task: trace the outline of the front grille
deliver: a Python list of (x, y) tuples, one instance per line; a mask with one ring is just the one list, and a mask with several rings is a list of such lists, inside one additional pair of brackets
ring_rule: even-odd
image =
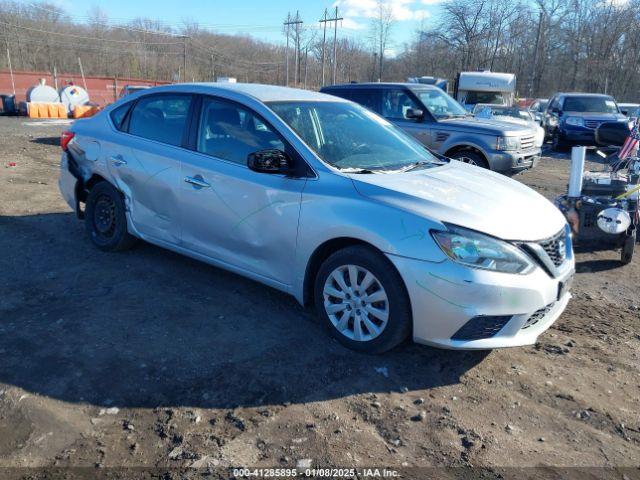
[(564, 229), (549, 239), (538, 242), (539, 244), (545, 251), (555, 266), (558, 267), (566, 260), (566, 234)]
[(584, 123), (585, 127), (592, 129), (594, 129), (598, 128), (601, 124), (603, 122), (596, 120), (585, 120)]
[(534, 147), (535, 143), (535, 136), (527, 136), (525, 137), (521, 137), (520, 142), (522, 151), (523, 150), (527, 150)]
[(525, 329), (530, 327), (536, 324), (544, 318), (548, 314), (555, 304), (556, 303), (552, 303), (538, 310), (532, 314), (521, 328), (521, 329)]
[(490, 338), (497, 334), (509, 321), (513, 317), (509, 316), (477, 316), (472, 318), (456, 332), (454, 334), (451, 338), (453, 340), (477, 340)]

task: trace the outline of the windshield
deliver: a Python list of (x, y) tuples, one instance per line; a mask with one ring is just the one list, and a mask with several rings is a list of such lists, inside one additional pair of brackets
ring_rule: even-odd
[(446, 93), (439, 89), (432, 89), (426, 90), (414, 89), (413, 91), (419, 98), (424, 105), (435, 118), (440, 119), (461, 116), (466, 116), (468, 113), (459, 103)]
[(528, 121), (532, 120), (531, 114), (525, 110), (514, 107), (501, 107), (486, 105), (477, 105), (474, 109), (474, 113), (479, 116), (483, 113), (489, 112), (490, 116), (502, 116), (511, 117), (519, 119)]
[(320, 101), (322, 102), (286, 102), (268, 103), (269, 107), (300, 136), (303, 141), (325, 162), (339, 169), (360, 173), (392, 171), (416, 167), (441, 165), (442, 163), (421, 144), (376, 114), (358, 105), (350, 103)]
[(598, 113), (619, 113), (618, 108), (614, 100), (610, 97), (588, 97), (567, 97), (565, 100), (563, 110), (573, 112)]
[(472, 91), (467, 91), (465, 98), (464, 103), (471, 105), (479, 103), (494, 104), (505, 104), (506, 102), (502, 92), (497, 92)]

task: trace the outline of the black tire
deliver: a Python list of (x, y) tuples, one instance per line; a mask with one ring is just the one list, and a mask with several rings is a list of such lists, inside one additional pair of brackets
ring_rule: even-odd
[[(382, 254), (371, 247), (359, 245), (345, 248), (334, 253), (326, 259), (320, 268), (316, 276), (314, 288), (314, 298), (316, 310), (329, 330), (330, 334), (346, 347), (356, 351), (372, 354), (382, 353), (395, 347), (407, 339), (412, 330), (412, 317), (410, 300), (401, 277), (391, 262)], [(364, 268), (373, 274), (386, 293), (388, 300), (388, 318), (385, 327), (376, 337), (366, 341), (359, 341), (348, 338), (335, 327), (325, 309), (324, 285), (328, 278), (336, 269), (348, 265), (353, 265)]]
[(136, 243), (137, 239), (128, 233), (124, 200), (120, 192), (107, 182), (103, 181), (95, 185), (91, 190), (86, 201), (85, 214), (85, 228), (93, 244), (103, 251), (113, 252), (126, 250)]
[(621, 261), (624, 265), (631, 263), (634, 253), (635, 246), (636, 240), (636, 235), (634, 230), (634, 234), (626, 236), (624, 241), (622, 250), (621, 255)]
[(477, 166), (482, 168), (489, 169), (489, 165), (486, 160), (483, 156), (476, 152), (470, 151), (459, 151), (452, 155), (450, 158), (469, 164)]
[(552, 143), (551, 147), (554, 152), (566, 152), (566, 151), (568, 147), (564, 144), (560, 138), (559, 134), (557, 132), (553, 134), (552, 139)]

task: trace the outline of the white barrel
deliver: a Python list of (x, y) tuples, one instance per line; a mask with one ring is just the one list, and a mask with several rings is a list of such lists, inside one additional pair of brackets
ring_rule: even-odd
[(89, 101), (89, 96), (87, 92), (83, 88), (76, 85), (69, 85), (60, 89), (60, 100), (65, 106), (68, 112), (71, 113), (76, 105), (77, 106), (86, 105)]
[(52, 86), (41, 84), (30, 88), (27, 92), (27, 102), (42, 103), (55, 103), (61, 101), (58, 93)]
[(571, 166), (568, 195), (569, 198), (576, 198), (581, 196), (583, 181), (585, 159), (586, 157), (586, 147), (582, 146), (577, 146), (572, 148), (571, 159)]

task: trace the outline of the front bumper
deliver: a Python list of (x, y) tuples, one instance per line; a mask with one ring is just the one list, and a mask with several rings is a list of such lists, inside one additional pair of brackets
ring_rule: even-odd
[(583, 128), (581, 129), (565, 129), (559, 130), (559, 138), (561, 143), (568, 145), (593, 146), (597, 144), (595, 140), (595, 130)]
[(532, 168), (537, 164), (541, 156), (541, 149), (539, 148), (538, 148), (520, 152), (507, 152), (503, 151), (490, 153), (488, 157), (488, 161), (491, 169), (500, 172), (516, 172)]
[[(403, 277), (411, 301), (413, 317), (413, 338), (415, 342), (449, 349), (490, 349), (534, 344), (539, 336), (553, 324), (564, 310), (572, 295), (567, 291), (559, 298), (559, 283), (565, 281), (573, 274), (574, 264), (573, 258), (566, 260), (557, 279), (553, 278), (539, 267), (527, 275), (506, 274), (467, 268), (449, 260), (439, 263), (433, 263), (391, 255), (387, 255)], [(457, 339), (456, 333), (474, 317), (498, 317), (509, 317), (504, 325), (494, 334), (487, 338), (464, 340)]]

